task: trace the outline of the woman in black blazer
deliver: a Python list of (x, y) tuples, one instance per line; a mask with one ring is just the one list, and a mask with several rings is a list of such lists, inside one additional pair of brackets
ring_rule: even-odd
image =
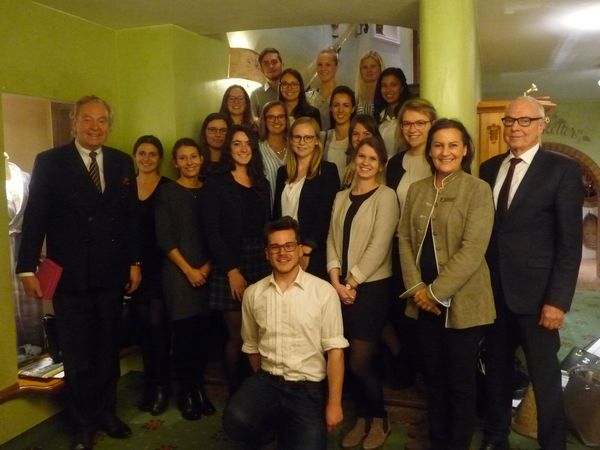
[(326, 242), (333, 201), (340, 187), (338, 172), (335, 164), (322, 160), (323, 149), (319, 137), (320, 129), (315, 119), (308, 117), (302, 117), (295, 120), (290, 130), (288, 139), (292, 152), (288, 158), (287, 164), (279, 169), (277, 175), (274, 205), (274, 218), (289, 215), (298, 220), (304, 253), (302, 260), (302, 268), (308, 272), (327, 280), (326, 261)]

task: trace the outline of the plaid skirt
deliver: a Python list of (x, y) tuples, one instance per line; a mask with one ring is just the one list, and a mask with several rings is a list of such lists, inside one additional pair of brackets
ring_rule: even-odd
[[(239, 269), (249, 286), (270, 274), (270, 269), (267, 263), (264, 252), (264, 242), (262, 238), (243, 238), (239, 256), (240, 265)], [(220, 311), (235, 311), (241, 309), (241, 302), (232, 297), (229, 283), (227, 275), (215, 264), (208, 282), (209, 296), (209, 308)]]

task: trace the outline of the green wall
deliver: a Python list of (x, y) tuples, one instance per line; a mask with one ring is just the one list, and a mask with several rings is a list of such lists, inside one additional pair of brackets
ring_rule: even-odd
[[(83, 95), (94, 93), (107, 99), (119, 111), (118, 78), (114, 63), (115, 49), (115, 33), (109, 29), (39, 6), (30, 1), (14, 0), (0, 0), (0, 59), (2, 66), (0, 73), (0, 91), (47, 98), (72, 101)], [(3, 320), (0, 329), (0, 391), (16, 382), (16, 348), (12, 294), (10, 287), (10, 267), (7, 238), (0, 241), (0, 316)], [(0, 430), (0, 444), (56, 412), (60, 405), (46, 397), (28, 397), (0, 404), (0, 423), (5, 424)], [(0, 235), (7, 236), (7, 210), (3, 206), (0, 210)], [(1, 194), (4, 199), (5, 174), (1, 169)], [(119, 141), (119, 131), (115, 130), (111, 141)], [(0, 119), (0, 136), (2, 133), (2, 123)]]
[(549, 113), (550, 120), (543, 138), (544, 142), (554, 142), (568, 145), (581, 151), (591, 158), (600, 166), (600, 102), (558, 102), (557, 107)]
[(216, 81), (227, 77), (228, 45), (225, 36), (206, 37), (197, 35), (176, 26), (167, 25), (163, 26), (117, 31), (117, 56), (118, 60), (121, 107), (121, 114), (118, 122), (123, 136), (122, 149), (129, 152), (138, 137), (145, 134), (153, 134), (160, 138), (167, 154), (161, 170), (167, 175), (174, 176), (174, 172), (169, 160), (169, 151), (176, 139), (184, 136), (197, 138), (203, 118), (209, 113), (218, 109), (221, 97), (220, 90), (213, 90)]
[[(0, 93), (14, 93), (65, 101), (74, 101), (78, 98), (92, 93), (104, 98), (112, 105), (116, 119), (108, 144), (129, 152), (138, 135), (151, 133), (160, 137), (168, 150), (178, 136), (197, 136), (202, 118), (220, 103), (222, 92), (213, 90), (217, 80), (227, 76), (228, 48), (225, 36), (207, 37), (199, 36), (174, 26), (167, 26), (117, 31), (36, 4), (28, 0), (0, 0)], [(16, 383), (16, 349), (14, 317), (11, 296), (8, 239), (0, 239), (0, 315), (2, 322), (0, 329), (0, 391)], [(0, 444), (12, 438), (56, 412), (60, 407), (60, 401), (36, 394), (0, 404)], [(0, 235), (8, 236), (6, 207), (0, 207)], [(0, 168), (0, 198), (5, 198), (5, 173)], [(0, 147), (3, 133), (0, 110)]]

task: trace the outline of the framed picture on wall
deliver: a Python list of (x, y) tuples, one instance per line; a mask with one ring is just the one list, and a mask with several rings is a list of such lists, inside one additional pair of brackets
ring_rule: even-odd
[(400, 31), (400, 27), (396, 26), (387, 25), (379, 24), (375, 24), (374, 31), (374, 37), (377, 39), (397, 44), (401, 44)]

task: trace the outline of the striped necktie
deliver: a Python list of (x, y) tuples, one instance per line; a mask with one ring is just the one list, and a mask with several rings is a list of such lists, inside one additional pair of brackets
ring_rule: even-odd
[(91, 163), (89, 169), (89, 173), (99, 193), (101, 193), (102, 189), (98, 164), (96, 159), (97, 157), (97, 151), (91, 151), (89, 155), (91, 159)]

